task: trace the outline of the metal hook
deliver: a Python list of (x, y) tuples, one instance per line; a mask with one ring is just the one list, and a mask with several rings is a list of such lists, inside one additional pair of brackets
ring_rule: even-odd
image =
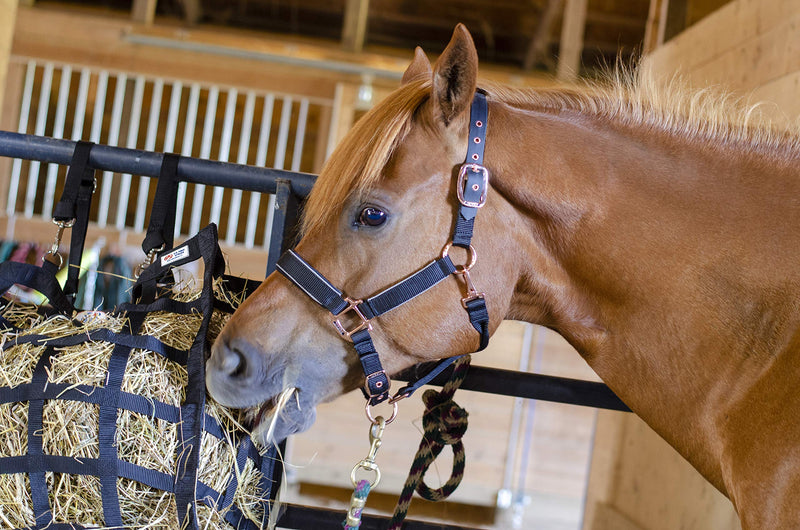
[(369, 434), (370, 448), (367, 456), (355, 465), (351, 473), (351, 481), (355, 487), (359, 483), (355, 476), (359, 468), (375, 473), (375, 480), (370, 482), (370, 487), (376, 486), (379, 482), (381, 478), (381, 473), (375, 461), (378, 450), (382, 443), (382, 438), (387, 422), (382, 416), (378, 416), (370, 426)]
[(48, 259), (48, 256), (58, 257), (58, 268), (60, 269), (63, 264), (63, 258), (58, 252), (63, 237), (63, 233), (66, 228), (71, 228), (74, 224), (76, 220), (75, 218), (65, 221), (54, 219), (52, 221), (58, 228), (56, 235), (50, 249), (46, 252), (42, 258), (43, 262)]

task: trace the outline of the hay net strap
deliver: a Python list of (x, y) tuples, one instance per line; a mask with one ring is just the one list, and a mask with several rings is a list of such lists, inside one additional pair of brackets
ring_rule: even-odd
[[(174, 493), (179, 520), (189, 522), (188, 528), (197, 529), (196, 499), (222, 510), (229, 506), (224, 519), (240, 529), (255, 528), (232, 503), (236, 485), (235, 472), (225, 492), (217, 492), (197, 481), (199, 450), (203, 430), (219, 438), (224, 436), (218, 423), (204, 413), (205, 396), (204, 369), (207, 330), (213, 306), (213, 280), (224, 266), (217, 240), (216, 225), (211, 225), (173, 251), (166, 251), (140, 276), (133, 293), (141, 293), (141, 283), (155, 283), (176, 267), (202, 258), (204, 262), (204, 282), (201, 296), (192, 302), (181, 302), (164, 295), (148, 303), (140, 301), (120, 306), (129, 318), (129, 326), (119, 332), (101, 330), (53, 339), (45, 336), (23, 335), (6, 342), (4, 349), (26, 342), (47, 345), (37, 363), (30, 383), (12, 387), (0, 387), (0, 404), (28, 401), (28, 451), (25, 455), (0, 458), (0, 474), (29, 473), (31, 500), (37, 527), (53, 526), (46, 479), (47, 472), (98, 476), (100, 482), (105, 526), (122, 527), (117, 488), (117, 478), (127, 478), (161, 490)], [(125, 409), (180, 425), (180, 443), (176, 455), (178, 463), (175, 476), (138, 466), (118, 458), (115, 440), (118, 409)], [(99, 406), (99, 459), (43, 454), (42, 437), (44, 402), (55, 399), (91, 403)], [(186, 366), (188, 377), (185, 400), (179, 408), (122, 391), (122, 381), (130, 352), (135, 348), (147, 349)], [(52, 358), (58, 355), (57, 349), (91, 340), (112, 342), (114, 346), (109, 362), (107, 383), (104, 387), (47, 383), (47, 372)], [(203, 319), (192, 346), (187, 352), (170, 347), (154, 337), (139, 333), (139, 329), (147, 314), (154, 311), (169, 311), (181, 314), (201, 313)], [(239, 444), (236, 464), (240, 470), (249, 458), (264, 474), (261, 486), (267, 492), (270, 488), (272, 459), (258, 454), (248, 437)], [(164, 260), (164, 256), (177, 254), (179, 259)], [(26, 278), (20, 276), (15, 283), (25, 284)]]
[(176, 211), (176, 206), (178, 186), (177, 167), (181, 156), (171, 153), (164, 153), (157, 184), (156, 193), (150, 211), (150, 219), (146, 235), (143, 241), (142, 246), (144, 253), (148, 254), (155, 249), (167, 249), (173, 247)]
[(88, 226), (92, 196), (96, 187), (95, 170), (90, 165), (90, 153), (94, 145), (92, 142), (78, 141), (75, 146), (61, 197), (54, 207), (53, 214), (54, 221), (67, 222), (72, 221), (71, 235), (67, 277), (63, 290), (68, 299), (73, 302), (78, 289), (80, 267)]

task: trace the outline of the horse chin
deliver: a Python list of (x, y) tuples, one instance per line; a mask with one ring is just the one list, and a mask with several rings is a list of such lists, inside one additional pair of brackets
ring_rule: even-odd
[(277, 444), (284, 440), (289, 436), (309, 429), (316, 419), (316, 407), (311, 403), (306, 403), (299, 394), (289, 395), (285, 403), (280, 403), (280, 397), (277, 396), (259, 405), (250, 408), (245, 411), (245, 419), (251, 430), (251, 438), (255, 444), (265, 448), (272, 443)]

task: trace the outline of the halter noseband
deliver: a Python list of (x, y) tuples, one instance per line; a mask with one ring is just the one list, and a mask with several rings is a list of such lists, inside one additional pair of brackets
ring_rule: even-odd
[[(277, 269), (313, 300), (334, 315), (333, 325), (342, 337), (352, 342), (358, 354), (366, 379), (362, 390), (368, 401), (367, 406), (375, 405), (389, 399), (389, 379), (382, 365), (369, 333), (372, 328), (371, 320), (409, 301), (454, 274), (462, 275), (467, 288), (467, 295), (461, 300), (472, 325), (480, 334), (479, 351), (485, 348), (489, 339), (489, 319), (483, 293), (478, 292), (473, 286), (469, 272), (475, 261), (476, 255), (471, 243), (474, 221), (478, 209), (485, 204), (488, 188), (489, 172), (482, 164), (487, 127), (488, 107), (485, 94), (479, 90), (473, 99), (471, 107), (467, 157), (458, 174), (457, 191), (459, 206), (453, 238), (443, 249), (441, 256), (422, 269), (366, 300), (351, 299), (334, 286), (320, 273), (293, 250), (286, 251), (277, 261)], [(409, 396), (418, 388), (427, 383), (459, 357), (453, 357), (441, 361), (427, 374), (399, 390), (389, 401), (394, 402)], [(467, 264), (455, 266), (449, 256), (449, 250), (454, 245), (464, 248), (468, 251)], [(343, 322), (343, 317), (351, 311), (357, 323), (348, 329)]]

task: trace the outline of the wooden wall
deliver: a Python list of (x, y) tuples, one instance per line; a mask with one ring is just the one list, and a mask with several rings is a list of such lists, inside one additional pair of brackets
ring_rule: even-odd
[[(778, 128), (796, 122), (800, 116), (800, 4), (795, 0), (734, 0), (658, 48), (645, 59), (648, 65), (662, 80), (669, 80), (677, 73), (696, 88), (714, 86), (746, 98), (754, 103), (763, 101), (761, 108)], [(635, 416), (601, 412), (599, 416), (584, 528), (594, 530), (736, 529), (740, 527), (731, 504), (658, 436)]]
[(768, 113), (777, 125), (786, 125), (800, 118), (800, 53), (800, 3), (796, 0), (734, 0), (657, 49), (646, 59), (656, 73), (668, 78), (677, 73), (696, 87), (717, 86), (747, 97), (754, 103), (763, 101), (762, 111)]

